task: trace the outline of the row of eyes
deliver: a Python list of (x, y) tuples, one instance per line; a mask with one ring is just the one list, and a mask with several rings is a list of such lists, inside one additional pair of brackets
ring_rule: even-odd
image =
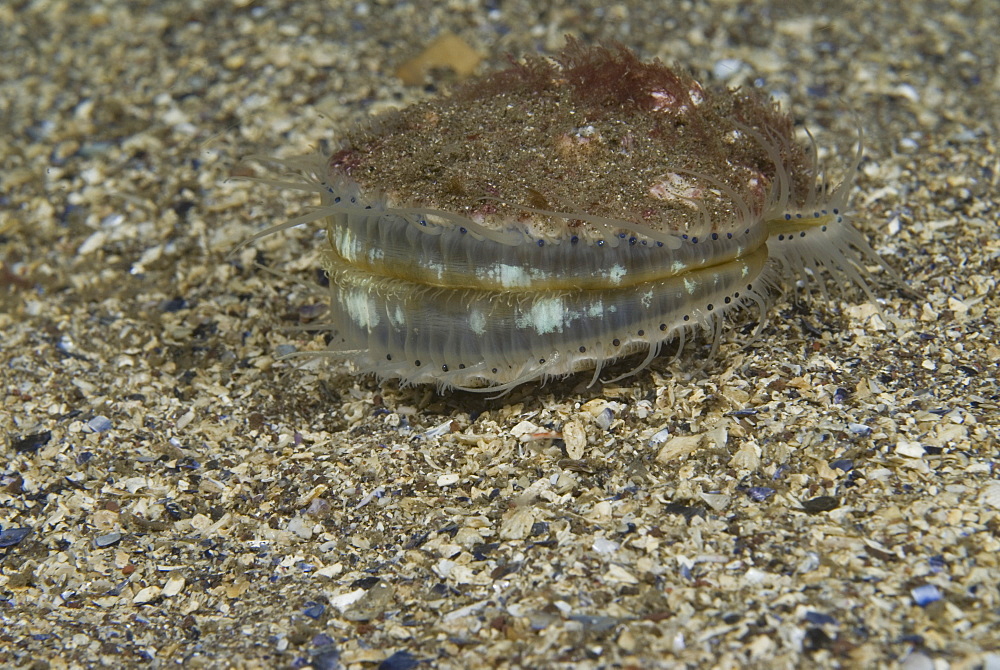
[[(623, 240), (627, 239), (630, 246), (638, 244), (646, 246), (648, 240), (641, 240), (634, 236), (630, 236), (626, 233), (619, 233), (618, 237)], [(837, 223), (843, 220), (839, 215), (839, 209), (834, 208), (831, 213), (824, 210), (813, 212), (812, 217), (817, 219), (830, 213), (838, 215)], [(787, 213), (783, 216), (786, 221), (804, 218), (800, 212), (794, 215)], [(699, 237), (682, 234), (681, 238), (694, 244), (699, 242)], [(580, 240), (576, 234), (570, 237), (570, 244), (577, 244)], [(714, 241), (718, 241), (721, 236), (717, 233), (712, 233), (710, 238)], [(599, 247), (605, 246), (605, 239), (595, 241), (595, 245)], [(419, 219), (417, 223), (425, 227), (429, 225), (425, 219)], [(545, 240), (539, 239), (536, 244), (540, 247), (545, 246)], [(779, 234), (777, 239), (781, 241), (786, 240), (786, 234)], [(464, 227), (460, 227), (459, 232), (466, 235), (469, 231)], [(334, 198), (334, 203), (340, 203), (343, 199), (339, 196)], [(350, 197), (351, 204), (357, 204), (357, 197)], [(734, 235), (730, 232), (725, 234), (727, 239), (732, 239)], [(806, 237), (805, 231), (800, 231), (799, 238)], [(663, 242), (658, 241), (654, 243), (659, 247), (663, 247)], [(742, 232), (747, 236), (751, 229), (747, 228)], [(828, 226), (822, 225), (821, 231), (826, 231)], [(366, 205), (364, 209), (372, 209), (372, 205)], [(792, 235), (788, 235), (787, 239), (791, 239)]]
[[(739, 299), (740, 292), (735, 292), (732, 297), (726, 297), (724, 300), (725, 304), (731, 304), (733, 299)], [(615, 347), (621, 346), (621, 340), (618, 338), (614, 338), (611, 343)], [(658, 328), (662, 332), (666, 332), (668, 328), (667, 324), (661, 323)], [(645, 337), (645, 330), (641, 329), (635, 333), (640, 338)], [(713, 311), (715, 307), (714, 304), (710, 303), (706, 307), (707, 311)], [(449, 366), (446, 364), (442, 365), (442, 372), (449, 372)], [(420, 367), (423, 363), (418, 359), (413, 362), (414, 366)], [(581, 345), (579, 348), (579, 353), (586, 353), (587, 348)], [(690, 321), (690, 315), (684, 315), (682, 320), (686, 323)], [(541, 358), (537, 360), (540, 365), (546, 364), (546, 358)], [(386, 360), (390, 361), (394, 360), (392, 354), (386, 354)], [(458, 369), (463, 370), (466, 368), (465, 364), (459, 364)], [(498, 374), (498, 369), (492, 367), (491, 373)], [(746, 287), (749, 292), (753, 290), (752, 283)]]

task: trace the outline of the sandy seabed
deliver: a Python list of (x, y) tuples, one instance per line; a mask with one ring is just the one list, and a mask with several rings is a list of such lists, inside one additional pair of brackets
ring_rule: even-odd
[[(817, 667), (1000, 668), (1000, 470), (998, 466), (998, 132), (1000, 18), (988, 2), (731, 3), (526, 3), (42, 2), (0, 6), (0, 431), (0, 665), (25, 668), (98, 667), (536, 668)], [(589, 375), (520, 388), (501, 398), (377, 384), (338, 360), (279, 358), (282, 353), (321, 349), (323, 337), (291, 330), (320, 312), (316, 229), (295, 229), (228, 256), (239, 241), (314, 204), (302, 195), (232, 178), (255, 173), (246, 155), (294, 156), (333, 148), (340, 130), (444, 88), (450, 75), (432, 71), (424, 86), (402, 84), (397, 68), (449, 31), (484, 57), (479, 70), (505, 65), (507, 54), (556, 53), (567, 33), (586, 41), (612, 40), (735, 86), (761, 84), (815, 134), (824, 164), (846, 166), (860, 124), (867, 146), (854, 197), (858, 226), (917, 295), (876, 283), (878, 301), (804, 287), (777, 298), (761, 336), (750, 343), (738, 326), (710, 359), (705, 341), (622, 382), (586, 388)]]

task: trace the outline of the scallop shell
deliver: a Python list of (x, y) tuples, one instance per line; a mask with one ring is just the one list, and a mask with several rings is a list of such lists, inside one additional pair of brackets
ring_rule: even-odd
[(405, 383), (501, 392), (525, 382), (593, 368), (593, 381), (608, 362), (642, 350), (647, 354), (633, 372), (647, 366), (666, 341), (681, 340), (701, 328), (718, 334), (728, 313), (744, 305), (764, 306), (768, 291), (787, 271), (826, 270), (868, 291), (864, 262), (881, 261), (844, 217), (849, 181), (832, 190), (818, 183), (814, 152), (795, 142), (791, 118), (755, 90), (730, 91), (709, 88), (658, 61), (644, 62), (624, 47), (587, 47), (571, 39), (556, 59), (534, 57), (460, 86), (451, 94), (380, 117), (344, 137), (338, 149), (326, 160), (300, 164), (307, 179), (295, 186), (320, 193), (321, 207), (307, 216), (271, 228), (255, 237), (311, 221), (325, 222), (328, 242), (322, 260), (330, 281), (330, 355), (351, 359), (358, 370)]

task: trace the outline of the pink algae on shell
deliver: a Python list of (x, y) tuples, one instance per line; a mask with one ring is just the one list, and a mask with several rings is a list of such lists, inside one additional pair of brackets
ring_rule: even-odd
[(814, 153), (794, 140), (792, 119), (757, 91), (710, 88), (658, 61), (644, 62), (625, 47), (589, 47), (571, 39), (556, 58), (533, 57), (464, 84), (449, 94), (375, 119), (343, 137), (337, 150), (325, 161), (289, 163), (307, 178), (297, 186), (321, 194), (317, 210), (261, 234), (316, 220), (325, 223), (329, 245), (322, 257), (330, 282), (330, 320), (318, 327), (331, 332), (329, 355), (350, 359), (361, 372), (444, 388), (503, 391), (525, 382), (593, 368), (593, 382), (608, 362), (642, 350), (646, 355), (633, 372), (650, 363), (665, 342), (684, 339), (702, 328), (718, 335), (728, 313), (747, 304), (764, 309), (767, 294), (784, 272), (827, 272), (835, 279), (867, 288), (865, 262), (882, 262), (845, 218), (849, 180), (834, 189), (818, 182)]

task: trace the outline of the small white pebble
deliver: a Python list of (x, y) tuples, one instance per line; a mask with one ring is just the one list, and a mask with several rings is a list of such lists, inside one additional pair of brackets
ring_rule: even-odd
[(911, 458), (922, 458), (925, 454), (924, 448), (919, 442), (903, 440), (901, 440), (897, 443), (895, 451), (899, 455)]
[(747, 66), (741, 59), (733, 58), (719, 59), (713, 66), (713, 76), (720, 81), (726, 81), (741, 73)]
[(583, 425), (579, 421), (571, 420), (563, 426), (562, 434), (568, 457), (575, 460), (579, 460), (584, 457), (587, 441), (586, 431)]
[(446, 473), (439, 476), (436, 481), (437, 486), (442, 488), (456, 484), (460, 479), (460, 475), (456, 473)]

